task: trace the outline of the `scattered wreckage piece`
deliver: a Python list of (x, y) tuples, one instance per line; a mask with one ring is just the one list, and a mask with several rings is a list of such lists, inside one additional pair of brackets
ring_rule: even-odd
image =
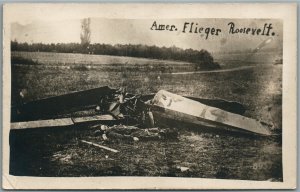
[(11, 125), (11, 129), (13, 130), (20, 129), (35, 128), (54, 127), (58, 127), (69, 126), (77, 124), (90, 123), (97, 123), (101, 122), (102, 123), (110, 121), (116, 121), (116, 119), (112, 116), (108, 114), (104, 115), (99, 115), (83, 117), (69, 118), (52, 119), (40, 120), (33, 121), (17, 122), (12, 122)]
[(81, 91), (66, 94), (32, 101), (26, 102), (22, 101), (22, 98), (20, 98), (15, 105), (11, 107), (11, 121), (14, 122), (27, 121), (31, 121), (45, 119), (50, 119), (62, 117), (65, 117), (65, 114), (69, 114), (76, 111), (94, 108), (98, 106), (102, 99), (110, 97), (117, 92), (113, 89), (112, 89), (107, 86), (103, 87)]
[(91, 142), (85, 141), (86, 140), (81, 140), (81, 142), (91, 145), (97, 147), (110, 151), (116, 153), (120, 152), (119, 151), (105, 146), (101, 145)]
[(12, 122), (11, 125), (10, 129), (13, 130), (23, 129), (32, 128), (37, 128), (50, 127), (67, 126), (74, 125), (74, 124), (71, 118), (63, 118), (61, 119), (52, 119), (42, 120), (34, 121), (16, 122)]
[(102, 125), (91, 126), (96, 129), (95, 134), (95, 136), (99, 137), (104, 141), (108, 140), (112, 140), (114, 141), (118, 140), (129, 141), (137, 141), (164, 140), (177, 140), (178, 138), (178, 130), (169, 128), (150, 128), (142, 129), (138, 127), (133, 126), (119, 125), (110, 126)]
[(257, 120), (253, 119), (240, 115), (229, 112), (218, 108), (209, 106), (193, 100), (171, 93), (164, 90), (160, 90), (155, 96), (151, 103), (151, 109), (150, 109), (153, 114), (155, 122), (159, 123), (164, 121), (164, 119), (184, 123), (188, 123), (206, 127), (207, 128), (225, 129), (228, 130), (244, 132), (253, 133), (263, 135), (270, 135), (272, 134), (268, 126), (263, 124)]

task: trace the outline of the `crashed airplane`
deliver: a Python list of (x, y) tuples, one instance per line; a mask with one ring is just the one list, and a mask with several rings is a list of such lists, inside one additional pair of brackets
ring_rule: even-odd
[(173, 126), (186, 124), (188, 126), (193, 126), (200, 130), (209, 131), (232, 131), (262, 135), (272, 135), (269, 125), (265, 124), (253, 119), (243, 116), (245, 110), (244, 106), (240, 103), (222, 100), (205, 99), (201, 98), (185, 97), (161, 90), (155, 94), (145, 95), (137, 95), (129, 94), (123, 89), (112, 89), (106, 86), (94, 89), (86, 90), (24, 103), (19, 102), (18, 104), (11, 107), (11, 130), (48, 127), (60, 127), (76, 125), (95, 124), (103, 123), (112, 124), (122, 123), (123, 124), (138, 124), (144, 127), (165, 126)]

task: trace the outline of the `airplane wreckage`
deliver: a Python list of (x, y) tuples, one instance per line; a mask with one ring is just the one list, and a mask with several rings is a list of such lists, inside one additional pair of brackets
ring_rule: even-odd
[(242, 104), (236, 102), (221, 100), (216, 100), (190, 97), (186, 97), (174, 94), (164, 90), (160, 90), (156, 94), (144, 95), (135, 95), (127, 93), (124, 89), (112, 89), (106, 86), (98, 88), (82, 91), (67, 94), (18, 104), (11, 107), (11, 130), (50, 127), (60, 127), (76, 125), (95, 125), (99, 124), (114, 125), (118, 124), (129, 125), (137, 125), (144, 128), (159, 127), (190, 127), (205, 131), (231, 131), (265, 136), (272, 135), (271, 126), (265, 123), (243, 116), (246, 109)]

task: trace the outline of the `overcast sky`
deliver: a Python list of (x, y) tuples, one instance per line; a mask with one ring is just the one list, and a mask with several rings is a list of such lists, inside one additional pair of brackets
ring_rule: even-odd
[[(116, 19), (91, 18), (91, 43), (122, 44), (141, 44), (163, 46), (169, 47), (174, 46), (186, 49), (189, 48), (200, 50), (205, 49), (212, 52), (216, 52), (224, 50), (230, 50), (253, 49), (262, 42), (271, 37), (273, 40), (265, 47), (272, 48), (282, 49), (282, 24), (281, 20), (257, 19), (170, 19)], [(71, 42), (80, 43), (81, 19), (77, 19), (44, 20), (14, 21), (11, 26), (11, 39), (21, 42), (36, 43), (67, 43)], [(238, 34), (229, 34), (229, 22), (233, 22), (237, 28), (261, 28), (262, 31), (265, 24), (272, 26), (270, 36), (262, 35)], [(206, 33), (188, 33), (190, 24), (183, 34), (184, 22), (192, 23), (196, 26), (206, 28), (210, 28), (220, 29), (218, 36), (209, 34), (206, 40)], [(167, 24), (176, 26), (177, 31), (162, 31), (150, 30), (155, 20), (157, 24)], [(272, 37), (271, 32), (276, 33)]]

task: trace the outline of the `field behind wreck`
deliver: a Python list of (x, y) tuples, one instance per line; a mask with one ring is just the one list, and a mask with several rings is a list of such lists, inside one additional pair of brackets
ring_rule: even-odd
[[(203, 133), (183, 127), (179, 130), (178, 140), (167, 140), (131, 142), (117, 142), (111, 141), (105, 144), (120, 151), (115, 154), (80, 143), (80, 139), (101, 143), (101, 138), (94, 134), (94, 129), (82, 127), (84, 128), (50, 129), (12, 132), (10, 142), (13, 147), (11, 158), (11, 173), (18, 175), (51, 176), (94, 176), (111, 175), (172, 176), (218, 178), (262, 180), (282, 180), (282, 162), (281, 137), (269, 138), (214, 133)], [(270, 54), (266, 60), (267, 55), (259, 54), (244, 62), (245, 55), (220, 56), (218, 61), (227, 69), (245, 66), (253, 66), (246, 69), (215, 73), (171, 74), (178, 72), (187, 71), (191, 72), (195, 68), (192, 64), (180, 62), (120, 57), (74, 54), (13, 52), (12, 56), (32, 59), (33, 63), (21, 63), (12, 65), (12, 103), (14, 103), (21, 89), (26, 89), (26, 100), (32, 100), (107, 85), (114, 88), (126, 87), (129, 93), (154, 93), (161, 89), (179, 94), (207, 98), (216, 98), (236, 101), (245, 105), (247, 109), (246, 116), (261, 120), (273, 125), (280, 130), (281, 126), (282, 65), (273, 65), (272, 60), (275, 56)], [(189, 167), (188, 171), (180, 171), (179, 167)]]

